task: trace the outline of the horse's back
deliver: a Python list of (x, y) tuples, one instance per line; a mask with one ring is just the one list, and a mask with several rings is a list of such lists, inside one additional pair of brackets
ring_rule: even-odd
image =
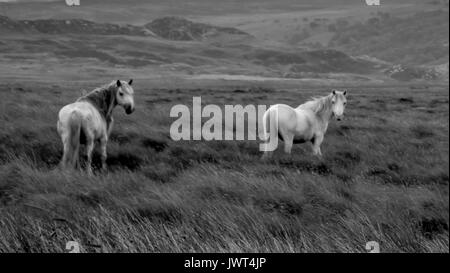
[(78, 101), (65, 106), (59, 111), (59, 115), (58, 126), (59, 130), (63, 130), (63, 128), (67, 128), (75, 117), (81, 120), (81, 124), (83, 132), (89, 132), (95, 136), (93, 137), (98, 137), (106, 128), (105, 122), (98, 111), (94, 106), (87, 102)]
[(275, 110), (279, 119), (293, 118), (295, 115), (295, 110), (291, 106), (284, 104), (278, 104), (271, 106), (268, 110), (268, 112), (274, 113)]
[(303, 142), (308, 141), (314, 137), (315, 125), (315, 120), (314, 113), (309, 110), (300, 108), (292, 108), (291, 106), (284, 104), (278, 104), (269, 108), (271, 114), (274, 114), (277, 110), (276, 115), (278, 119), (278, 131), (284, 134), (289, 133), (295, 136), (294, 140), (299, 143)]
[(276, 115), (278, 118), (278, 126), (284, 130), (288, 130), (293, 131), (298, 127), (298, 122), (302, 123), (304, 119), (305, 114), (301, 113), (301, 110), (300, 112), (288, 105), (284, 104), (278, 104), (269, 108), (269, 109), (273, 114), (276, 110)]

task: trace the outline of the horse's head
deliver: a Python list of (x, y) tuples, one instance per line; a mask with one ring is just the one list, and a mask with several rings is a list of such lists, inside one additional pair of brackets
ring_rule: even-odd
[(116, 96), (117, 104), (122, 106), (125, 110), (127, 114), (131, 114), (135, 109), (134, 96), (134, 91), (131, 85), (132, 85), (133, 80), (130, 80), (129, 82), (117, 80), (117, 91)]
[(340, 91), (333, 89), (332, 92), (332, 97), (331, 101), (332, 105), (332, 112), (338, 121), (342, 120), (347, 102), (347, 97), (346, 99), (347, 91), (348, 90)]

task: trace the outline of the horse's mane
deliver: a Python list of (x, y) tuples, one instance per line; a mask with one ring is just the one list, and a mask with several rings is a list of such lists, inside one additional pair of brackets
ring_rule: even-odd
[(97, 88), (93, 90), (87, 94), (77, 99), (77, 101), (87, 101), (97, 108), (101, 115), (108, 121), (112, 113), (112, 110), (117, 103), (116, 98), (117, 86), (115, 81)]
[(303, 109), (308, 109), (312, 111), (318, 115), (320, 115), (325, 112), (327, 112), (331, 109), (332, 105), (331, 101), (332, 97), (331, 95), (326, 95), (328, 96), (318, 97), (312, 97), (310, 101), (306, 102), (298, 107), (298, 108)]

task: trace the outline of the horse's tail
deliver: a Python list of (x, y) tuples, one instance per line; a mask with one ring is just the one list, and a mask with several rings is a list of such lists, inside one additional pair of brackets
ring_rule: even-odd
[(82, 118), (80, 114), (78, 112), (74, 111), (75, 112), (72, 112), (69, 119), (68, 120), (69, 125), (68, 127), (69, 129), (67, 143), (68, 150), (67, 151), (67, 159), (71, 166), (76, 167), (77, 167), (79, 156), (80, 137)]

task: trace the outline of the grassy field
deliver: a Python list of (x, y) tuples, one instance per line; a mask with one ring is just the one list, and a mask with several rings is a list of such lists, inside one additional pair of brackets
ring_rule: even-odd
[[(308, 145), (294, 146), (291, 157), (278, 153), (268, 162), (261, 161), (257, 141), (205, 141), (175, 142), (169, 139), (170, 107), (180, 103), (192, 105), (192, 96), (202, 96), (203, 104), (271, 104), (278, 102), (296, 106), (313, 95), (326, 95), (330, 89), (317, 87), (279, 90), (265, 87), (235, 87), (157, 89), (136, 81), (136, 113), (127, 117), (120, 108), (115, 111), (116, 124), (108, 148), (109, 171), (89, 177), (81, 172), (65, 173), (56, 168), (63, 150), (56, 129), (57, 112), (64, 105), (75, 100), (83, 89), (91, 89), (105, 82), (67, 86), (57, 83), (8, 83), (3, 81), (0, 87), (0, 252), (65, 252), (66, 241), (76, 240), (80, 243), (84, 252), (365, 252), (366, 241), (378, 241), (382, 252), (449, 252), (449, 103), (448, 86), (374, 86), (350, 88), (345, 121), (331, 124), (322, 147), (323, 159), (314, 158)], [(94, 164), (99, 165), (99, 155)]]

